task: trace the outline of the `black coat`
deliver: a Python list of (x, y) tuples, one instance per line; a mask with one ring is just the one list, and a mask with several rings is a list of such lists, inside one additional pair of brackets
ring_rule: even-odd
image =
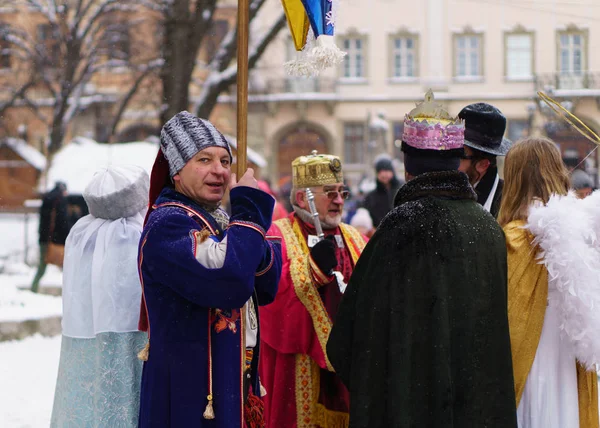
[(394, 209), (383, 221), (361, 255), (340, 305), (327, 347), (328, 356), (336, 371), (350, 391), (350, 427), (392, 428), (516, 428), (516, 409), (507, 312), (507, 260), (504, 234), (494, 218), (475, 202), (476, 196), (464, 173), (450, 171), (420, 175), (399, 189)]
[[(40, 209), (39, 232), (39, 243), (46, 243), (51, 242), (64, 245), (71, 226), (70, 219), (68, 213), (68, 206), (66, 197), (63, 194), (61, 189), (55, 188), (44, 196), (42, 201), (42, 205)], [(54, 226), (51, 224), (54, 217)], [(55, 213), (53, 217), (53, 212)]]
[(367, 194), (362, 206), (368, 210), (373, 222), (373, 226), (377, 228), (383, 218), (390, 212), (393, 207), (394, 198), (401, 184), (399, 180), (394, 176), (390, 183), (390, 189), (386, 188), (387, 187), (378, 180), (377, 179), (377, 184), (374, 190)]

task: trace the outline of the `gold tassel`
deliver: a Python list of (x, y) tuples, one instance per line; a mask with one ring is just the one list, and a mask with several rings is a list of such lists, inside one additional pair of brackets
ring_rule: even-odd
[(267, 395), (267, 391), (266, 390), (262, 384), (263, 383), (258, 384), (260, 385), (260, 397), (263, 397)]
[(209, 238), (211, 234), (209, 229), (207, 228), (206, 228), (199, 232), (197, 232), (197, 239), (199, 243), (203, 243), (205, 241)]
[(216, 418), (215, 417), (213, 406), (213, 399), (212, 395), (207, 395), (208, 403), (203, 414), (203, 417), (208, 420), (212, 420)]
[(149, 357), (149, 351), (150, 345), (149, 341), (148, 341), (144, 348), (138, 353), (138, 359), (142, 361), (147, 361)]

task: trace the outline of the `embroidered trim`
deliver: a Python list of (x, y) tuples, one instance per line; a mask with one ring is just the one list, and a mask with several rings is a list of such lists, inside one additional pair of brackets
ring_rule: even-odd
[(257, 231), (258, 232), (265, 238), (266, 234), (265, 230), (260, 226), (256, 223), (238, 220), (230, 222), (228, 228), (230, 228), (233, 226), (241, 226), (250, 228)]
[(334, 370), (327, 356), (326, 350), (326, 346), (332, 326), (332, 322), (326, 310), (310, 273), (308, 257), (309, 251), (298, 222), (294, 219), (293, 224), (289, 219), (285, 218), (276, 222), (280, 229), (287, 245), (288, 257), (290, 260), (290, 273), (296, 294), (309, 313), (313, 322), (313, 326), (325, 358), (327, 369), (333, 372)]
[(322, 285), (328, 284), (333, 281), (334, 277), (333, 276), (328, 276), (324, 273), (322, 271), (318, 266), (310, 254), (309, 254), (308, 258), (311, 269), (310, 269), (313, 280), (320, 286), (324, 286)]
[(315, 425), (312, 423), (313, 407), (314, 399), (315, 383), (317, 387), (316, 389), (318, 392), (318, 384), (313, 377), (311, 359), (309, 356), (302, 354), (297, 354), (295, 364), (295, 386), (296, 406), (297, 428), (311, 428)]
[(240, 318), (240, 309), (226, 310), (218, 309), (214, 309), (213, 323), (215, 332), (220, 333), (227, 329), (236, 334), (238, 330), (237, 326), (237, 322)]
[(210, 231), (212, 235), (219, 236), (219, 231), (214, 229), (211, 225), (203, 216), (203, 215), (198, 212), (192, 208), (187, 206), (184, 204), (176, 202), (166, 202), (161, 204), (152, 206), (155, 209), (167, 206), (172, 206), (181, 208), (188, 212), (188, 214), (191, 213), (199, 218), (205, 225)]
[(148, 343), (150, 339), (150, 325), (149, 314), (145, 297), (144, 288), (144, 283), (142, 271), (143, 257), (143, 251), (146, 244), (148, 238), (147, 233), (141, 244), (139, 253), (138, 266), (138, 273), (140, 280), (141, 286), (144, 305), (145, 307), (148, 326)]
[(196, 258), (197, 250), (197, 237), (196, 233), (199, 233), (199, 231), (195, 229), (191, 229), (193, 230), (190, 230), (189, 234), (192, 241), (192, 251), (194, 258)]
[(366, 245), (366, 243), (363, 237), (357, 229), (349, 225), (342, 223), (339, 224), (343, 237), (350, 252), (354, 265), (355, 265), (359, 258)]
[(278, 243), (281, 243), (281, 237), (277, 236), (267, 235), (265, 238), (266, 240)]
[(239, 413), (240, 417), (240, 427), (243, 427), (245, 425), (244, 416), (244, 377), (246, 374), (245, 370), (246, 364), (246, 311), (245, 305), (239, 309), (240, 317), (240, 342), (239, 355), (240, 381), (239, 383), (240, 387), (239, 391), (240, 391)]
[(268, 244), (270, 251), (270, 261), (267, 267), (264, 269), (256, 273), (255, 272), (255, 277), (259, 277), (265, 274), (270, 270), (273, 265), (274, 261), (274, 251), (272, 245), (273, 244), (268, 243)]
[(331, 410), (326, 408), (323, 404), (317, 403), (315, 407), (314, 424), (319, 427), (338, 428), (347, 428), (349, 425), (349, 413)]

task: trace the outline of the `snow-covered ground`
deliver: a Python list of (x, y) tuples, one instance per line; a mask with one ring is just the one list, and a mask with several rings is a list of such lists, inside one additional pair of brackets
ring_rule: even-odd
[[(52, 296), (41, 294), (35, 294), (28, 290), (22, 290), (18, 288), (30, 286), (35, 270), (24, 266), (24, 270), (27, 269), (27, 273), (16, 275), (12, 275), (4, 274), (0, 275), (0, 322), (32, 320), (62, 315), (62, 301), (61, 297)], [(42, 286), (60, 284), (62, 275), (58, 269), (48, 269), (42, 281)]]
[(36, 214), (22, 214), (0, 213), (0, 234), (1, 238), (0, 251), (0, 271), (4, 260), (25, 262), (24, 257), (27, 249), (27, 258), (29, 263), (33, 263), (37, 258), (39, 253), (38, 246), (38, 222), (39, 216)]
[[(36, 271), (36, 263), (39, 252), (37, 241), (38, 216), (34, 214), (25, 215), (21, 214), (0, 214), (0, 236), (2, 236), (2, 245), (0, 245), (0, 322), (9, 321), (20, 321), (62, 315), (62, 299), (58, 297), (32, 293), (27, 290), (30, 286)], [(62, 283), (62, 271), (55, 266), (49, 265), (41, 282), (41, 286), (61, 287)], [(26, 258), (29, 265), (25, 264)]]
[[(37, 335), (20, 341), (0, 342), (0, 426), (10, 428), (45, 428), (49, 426), (54, 394), (60, 350), (60, 336), (47, 338)], [(39, 253), (37, 241), (38, 216), (30, 213), (27, 218), (22, 214), (0, 214), (0, 234), (2, 241), (0, 245), (0, 322), (43, 318), (62, 314), (62, 301), (60, 297), (32, 293), (19, 288), (29, 288), (36, 271), (36, 263)], [(41, 286), (62, 286), (62, 272), (56, 266), (48, 266), (46, 273), (41, 282)], [(25, 254), (30, 265), (25, 264)]]
[(8, 428), (48, 428), (50, 421), (60, 353), (61, 336), (46, 338), (39, 336), (34, 336), (20, 341), (6, 342), (0, 342), (0, 426)]

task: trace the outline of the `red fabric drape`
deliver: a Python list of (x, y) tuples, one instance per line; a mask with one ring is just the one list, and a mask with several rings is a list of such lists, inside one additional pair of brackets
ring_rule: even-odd
[[(152, 169), (150, 178), (149, 201), (148, 210), (144, 222), (145, 226), (151, 213), (154, 209), (155, 202), (165, 186), (169, 185), (170, 181), (169, 166), (167, 161), (161, 149), (159, 150)], [(142, 292), (139, 321), (138, 324), (138, 330), (147, 332), (149, 328), (148, 315), (144, 296)]]

